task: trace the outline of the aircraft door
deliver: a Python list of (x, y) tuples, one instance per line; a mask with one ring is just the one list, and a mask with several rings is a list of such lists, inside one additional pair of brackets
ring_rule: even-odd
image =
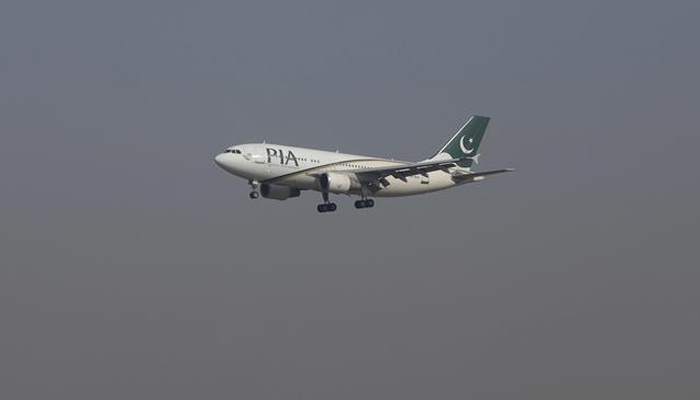
[(250, 146), (244, 157), (258, 164), (265, 164), (266, 162), (265, 151), (263, 147), (258, 145)]

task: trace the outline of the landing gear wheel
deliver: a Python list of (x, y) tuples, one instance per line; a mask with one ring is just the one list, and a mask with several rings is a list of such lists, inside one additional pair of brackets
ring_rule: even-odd
[(250, 191), (249, 197), (252, 199), (257, 199), (259, 197), (259, 193), (255, 191), (251, 192)]
[(357, 209), (370, 208), (374, 206), (374, 200), (370, 199), (361, 199), (363, 200), (359, 200), (355, 201), (355, 206)]
[(317, 206), (317, 208), (318, 212), (322, 213), (327, 212), (332, 212), (336, 211), (337, 207), (337, 204), (329, 201), (329, 194), (328, 190), (323, 190), (322, 195), (324, 203), (321, 204)]
[(325, 204), (320, 204), (317, 206), (317, 210), (319, 213), (332, 212), (336, 211), (337, 209), (337, 204), (335, 203), (323, 203)]

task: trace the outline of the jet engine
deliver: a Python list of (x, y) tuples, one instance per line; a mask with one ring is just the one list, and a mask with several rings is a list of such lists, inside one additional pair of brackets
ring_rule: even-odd
[(289, 198), (298, 197), (300, 196), (300, 191), (299, 189), (284, 185), (270, 184), (261, 184), (260, 189), (261, 195), (265, 198), (279, 200), (285, 200)]
[(343, 173), (328, 172), (321, 175), (318, 182), (320, 190), (338, 194), (343, 194), (348, 193), (353, 190), (357, 190), (361, 188), (361, 185), (353, 173), (352, 175)]

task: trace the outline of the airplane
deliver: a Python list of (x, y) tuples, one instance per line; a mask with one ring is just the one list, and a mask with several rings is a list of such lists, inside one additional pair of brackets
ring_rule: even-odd
[(215, 157), (215, 163), (228, 173), (248, 180), (251, 190), (249, 197), (255, 199), (261, 196), (268, 199), (283, 200), (300, 196), (302, 191), (313, 190), (321, 193), (323, 202), (317, 206), (317, 211), (321, 213), (337, 211), (337, 204), (330, 201), (330, 194), (342, 194), (361, 197), (354, 204), (357, 209), (372, 208), (375, 204), (374, 198), (408, 196), (432, 192), (484, 180), (487, 176), (515, 171), (509, 168), (480, 172), (471, 171), (471, 166), (478, 163), (479, 155), (478, 150), (490, 118), (482, 116), (472, 116), (442, 148), (430, 158), (416, 163), (384, 158), (356, 155), (266, 143), (253, 143), (230, 146)]

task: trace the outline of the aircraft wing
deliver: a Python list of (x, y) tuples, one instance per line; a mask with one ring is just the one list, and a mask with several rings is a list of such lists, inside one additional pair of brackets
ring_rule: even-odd
[(449, 168), (455, 167), (458, 162), (473, 158), (467, 157), (450, 159), (402, 165), (386, 167), (382, 167), (360, 170), (351, 170), (346, 172), (355, 174), (360, 181), (367, 182), (381, 181), (385, 178), (391, 176), (406, 182), (406, 177), (417, 175), (427, 175), (428, 172), (439, 170), (449, 172)]
[[(450, 174), (455, 182), (460, 183), (468, 183), (483, 180), (486, 176), (514, 171), (514, 169), (503, 169), (481, 172), (477, 172), (454, 170), (449, 170), (457, 165), (458, 162), (470, 159), (475, 159), (475, 157), (462, 157), (450, 159), (390, 166), (359, 170), (355, 169), (349, 170), (335, 170), (334, 173), (341, 173), (354, 174), (361, 183), (365, 185), (373, 192), (385, 187), (389, 186), (390, 182), (384, 179), (391, 176), (406, 182), (408, 177), (416, 175), (421, 175), (426, 176), (430, 172), (440, 170)], [(313, 176), (320, 176), (326, 172), (321, 170), (312, 172), (307, 174)]]

